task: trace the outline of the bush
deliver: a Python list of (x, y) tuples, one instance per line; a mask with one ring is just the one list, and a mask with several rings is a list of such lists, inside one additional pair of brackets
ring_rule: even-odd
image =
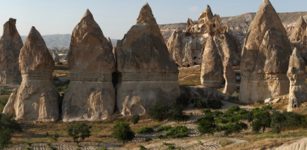
[(141, 145), (139, 146), (139, 150), (147, 150), (147, 148), (145, 146)]
[(183, 106), (175, 105), (174, 107), (170, 108), (168, 114), (167, 119), (178, 121), (183, 121), (188, 119), (188, 116), (183, 114)]
[(0, 113), (0, 149), (3, 149), (10, 143), (11, 137), (13, 133), (22, 131), (21, 126), (11, 117)]
[(138, 132), (140, 134), (149, 134), (154, 132), (154, 129), (149, 127), (145, 127), (141, 128)]
[(197, 121), (198, 127), (199, 132), (203, 134), (209, 133), (211, 134), (215, 132), (216, 131), (216, 127), (217, 127), (215, 123), (214, 115), (213, 113), (208, 111), (202, 118)]
[(253, 116), (252, 123), (251, 123), (253, 131), (257, 133), (258, 133), (261, 129), (263, 133), (264, 132), (266, 128), (270, 127), (271, 121), (271, 116), (269, 110), (271, 110), (266, 107), (262, 108), (257, 108), (252, 110)]
[(166, 137), (177, 138), (187, 137), (189, 133), (189, 131), (187, 127), (185, 126), (176, 126), (178, 127), (174, 127), (170, 129), (166, 132)]
[(218, 109), (222, 108), (223, 104), (220, 100), (214, 100), (198, 99), (192, 99), (191, 102), (193, 106), (193, 107), (198, 108), (205, 108), (214, 109)]
[(133, 115), (131, 119), (131, 121), (133, 124), (137, 124), (139, 122), (140, 118), (140, 116), (138, 115)]
[(221, 130), (225, 132), (224, 133), (225, 135), (229, 135), (233, 133), (239, 133), (243, 130), (247, 129), (248, 128), (247, 124), (240, 122), (234, 122), (236, 123), (231, 123), (227, 124), (224, 126), (223, 126)]
[(157, 103), (150, 108), (148, 113), (151, 118), (152, 116), (152, 118), (160, 121), (164, 120), (168, 118), (168, 115), (170, 107), (166, 105), (159, 103)]
[(285, 118), (284, 124), (285, 128), (289, 129), (293, 128), (302, 127), (306, 127), (306, 117), (302, 115), (291, 112), (284, 112), (283, 114)]
[(0, 132), (0, 149), (4, 149), (10, 142), (11, 138), (11, 134), (10, 130), (6, 129), (2, 130)]
[(272, 132), (276, 133), (280, 133), (283, 127), (283, 125), (286, 120), (286, 119), (285, 115), (277, 111), (273, 111), (272, 115), (271, 116), (271, 124)]
[(170, 126), (162, 126), (158, 128), (157, 127), (157, 132), (161, 132), (170, 130), (172, 127)]
[(118, 124), (117, 122), (113, 128), (113, 131), (112, 136), (117, 139), (123, 142), (124, 143), (128, 141), (131, 141), (135, 136), (135, 134), (131, 129), (128, 123), (122, 122), (118, 122)]
[(68, 135), (72, 137), (74, 142), (79, 143), (79, 142), (85, 140), (83, 139), (87, 138), (91, 136), (91, 130), (90, 132), (91, 127), (84, 123), (78, 123), (70, 125), (67, 132), (68, 132)]
[(221, 109), (223, 105), (223, 103), (219, 100), (207, 100), (207, 108), (216, 109)]
[(185, 120), (189, 117), (185, 115), (184, 115), (182, 111), (183, 111), (183, 107), (179, 105), (169, 106), (164, 104), (158, 103), (157, 103), (152, 107), (150, 108), (148, 113), (151, 118), (161, 121), (166, 120), (166, 119), (180, 121)]

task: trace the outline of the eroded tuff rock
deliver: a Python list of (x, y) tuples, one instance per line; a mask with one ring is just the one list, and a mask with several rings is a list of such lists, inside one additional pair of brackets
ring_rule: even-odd
[(223, 67), (221, 57), (217, 48), (214, 41), (213, 37), (210, 35), (207, 39), (203, 55), (203, 59), (201, 67), (201, 74), (200, 76), (201, 84), (206, 87), (211, 88), (216, 88), (221, 87), (221, 86), (223, 82)]
[(18, 65), (18, 60), (19, 52), (23, 45), (22, 40), (16, 28), (16, 20), (11, 18), (4, 25), (3, 30), (3, 34), (0, 40), (0, 84), (19, 84), (21, 79), (21, 77)]
[(117, 106), (122, 115), (144, 115), (148, 109), (157, 103), (161, 103), (164, 105), (172, 104), (179, 95), (178, 76), (178, 70), (176, 65), (173, 60), (169, 57), (169, 53), (152, 12), (150, 7), (147, 3), (141, 10), (137, 22), (128, 32), (121, 41), (118, 42), (116, 50), (117, 64), (117, 69), (120, 75), (120, 81), (117, 86)]
[(292, 53), (291, 58), (290, 56), (289, 66), (288, 70), (287, 75), (290, 81), (289, 94), (288, 111), (292, 111), (293, 109), (294, 108), (299, 107), (300, 103), (305, 100), (306, 96), (305, 92), (306, 90), (305, 84), (304, 84), (306, 76), (305, 73), (305, 64), (303, 59), (299, 51), (295, 48)]
[(56, 90), (52, 82), (52, 74), (54, 67), (54, 62), (49, 52), (43, 39), (38, 31), (33, 27), (32, 28), (26, 40), (25, 44), (20, 51), (19, 60), (19, 65), (21, 72), (22, 76), (22, 80), (21, 84), (16, 91), (12, 93), (3, 111), (3, 113), (9, 114), (15, 116), (15, 120), (32, 121), (55, 121), (59, 118), (59, 114), (58, 95)]
[(169, 48), (169, 52), (171, 56), (178, 66), (184, 66), (189, 67), (195, 65), (200, 64), (201, 60), (200, 56), (202, 52), (201, 48), (203, 47), (202, 43), (204, 43), (202, 38), (200, 38), (193, 36), (186, 36), (186, 33), (180, 30), (173, 32), (167, 44)]
[(274, 148), (276, 150), (306, 150), (307, 148), (307, 138), (301, 138), (303, 139), (298, 139), (298, 140), (286, 143), (278, 147)]
[(213, 15), (210, 6), (207, 6), (207, 8), (200, 16), (197, 21), (193, 21), (192, 19), (188, 19), (186, 24), (186, 28), (183, 30), (178, 29), (172, 33), (170, 38), (168, 38), (167, 43), (168, 48), (172, 58), (174, 59), (178, 66), (183, 67), (187, 67), (201, 64), (202, 60), (202, 56), (204, 48), (205, 43), (210, 33), (216, 35), (217, 41), (216, 39), (217, 48), (222, 47), (221, 43), (218, 41), (222, 41), (218, 35), (223, 35), (224, 33), (228, 33), (228, 37), (231, 44), (228, 45), (232, 47), (234, 57), (231, 60), (233, 65), (239, 65), (240, 54), (236, 39), (231, 35), (227, 32), (227, 27), (222, 22), (221, 18), (217, 15)]
[(307, 59), (307, 24), (304, 18), (301, 16), (296, 23), (290, 34), (289, 38), (291, 42), (294, 47), (298, 48), (299, 51), (301, 51), (302, 56), (304, 59), (306, 65)]
[(293, 30), (292, 29), (292, 33), (291, 33), (289, 38), (292, 43), (301, 42), (302, 42), (303, 38), (304, 38), (307, 25), (307, 23), (306, 23), (304, 18), (302, 16), (300, 17), (299, 18)]
[(287, 78), (286, 74), (288, 66), (289, 58), (291, 54), (291, 46), (287, 36), (286, 31), (280, 19), (272, 5), (268, 0), (265, 0), (259, 9), (255, 17), (250, 26), (245, 42), (241, 58), (241, 64), (240, 68), (241, 72), (240, 100), (245, 103), (252, 103), (258, 101), (262, 101), (268, 98), (273, 98), (277, 96), (283, 95), (288, 93), (289, 81)]
[(228, 95), (232, 95), (236, 90), (236, 77), (235, 73), (233, 69), (232, 61), (231, 60), (235, 58), (234, 52), (235, 52), (232, 46), (230, 45), (232, 44), (230, 40), (231, 40), (230, 36), (228, 33), (224, 33), (220, 39), (222, 40), (221, 42), (221, 46), (223, 62), (223, 75), (225, 82), (223, 93)]
[(84, 16), (74, 30), (72, 34), (70, 49), (68, 57), (69, 68), (71, 72), (71, 79), (68, 90), (65, 94), (62, 107), (62, 113), (63, 121), (67, 122), (74, 121), (94, 121), (107, 119), (114, 112), (115, 104), (115, 93), (112, 82), (112, 74), (115, 70), (115, 60), (112, 51), (112, 45), (104, 36), (102, 31), (99, 26), (95, 21), (93, 16), (89, 10), (87, 10)]

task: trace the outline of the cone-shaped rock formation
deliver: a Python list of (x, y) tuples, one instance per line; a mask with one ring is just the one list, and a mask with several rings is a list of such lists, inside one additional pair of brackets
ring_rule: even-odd
[(291, 39), (289, 40), (293, 43), (300, 42), (302, 42), (303, 38), (304, 38), (307, 25), (307, 24), (302, 16), (301, 15), (298, 20), (289, 38)]
[(32, 28), (26, 40), (25, 44), (20, 51), (19, 60), (19, 65), (21, 72), (22, 76), (22, 80), (21, 84), (16, 91), (12, 93), (7, 104), (4, 109), (4, 113), (12, 115), (16, 117), (16, 120), (33, 121), (55, 121), (59, 118), (59, 114), (58, 95), (56, 90), (52, 82), (52, 74), (54, 67), (54, 62), (50, 54), (42, 37), (38, 31), (33, 27)]
[(112, 51), (112, 45), (104, 36), (102, 31), (99, 26), (95, 21), (93, 16), (89, 10), (87, 10), (84, 16), (74, 30), (72, 34), (70, 49), (68, 56), (69, 68), (71, 72), (71, 80), (67, 92), (64, 97), (62, 108), (62, 113), (63, 121), (67, 122), (74, 121), (95, 121), (107, 119), (114, 112), (115, 104), (115, 93), (112, 82), (112, 74), (115, 70), (115, 60)]
[(293, 109), (294, 108), (299, 107), (300, 103), (305, 100), (306, 96), (305, 92), (306, 90), (306, 88), (304, 84), (306, 76), (305, 71), (305, 64), (303, 59), (299, 51), (295, 48), (290, 58), (288, 71), (287, 74), (288, 77), (290, 81), (289, 94), (288, 111), (292, 111)]
[(214, 40), (212, 36), (209, 36), (206, 43), (203, 55), (203, 61), (201, 67), (201, 75), (200, 80), (201, 78), (201, 84), (206, 87), (211, 88), (216, 88), (221, 87), (221, 86), (223, 82), (223, 67), (221, 57), (217, 48), (215, 44)]
[(199, 23), (205, 23), (203, 22), (211, 20), (214, 16), (210, 6), (208, 4), (207, 7), (205, 11), (203, 12), (202, 13), (199, 17), (198, 19)]
[(18, 60), (20, 49), (21, 49), (23, 45), (22, 40), (16, 28), (16, 20), (11, 18), (4, 25), (3, 34), (0, 40), (0, 84), (19, 84), (21, 79), (21, 77), (18, 65)]
[(155, 19), (152, 13), (150, 6), (147, 3), (141, 10), (137, 20), (137, 24), (132, 27), (121, 41), (118, 42), (116, 50), (117, 64), (117, 70), (120, 75), (120, 81), (117, 86), (117, 106), (120, 112), (124, 115), (133, 115), (137, 114), (141, 115), (145, 114), (148, 109), (157, 103), (161, 103), (165, 105), (173, 103), (175, 99), (179, 96), (178, 75), (178, 70), (176, 65), (170, 57), (168, 50), (165, 44)]
[(268, 0), (265, 0), (261, 6), (250, 26), (243, 48), (241, 60), (241, 77), (240, 96), (240, 100), (245, 103), (252, 103), (258, 101), (262, 101), (267, 98), (270, 98), (286, 94), (288, 93), (288, 88), (289, 82), (286, 76), (288, 66), (289, 58), (291, 54), (291, 46), (287, 36), (286, 31), (280, 19), (272, 5)]

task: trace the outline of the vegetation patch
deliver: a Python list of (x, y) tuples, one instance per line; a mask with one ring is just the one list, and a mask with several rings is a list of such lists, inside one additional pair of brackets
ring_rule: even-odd
[(22, 130), (21, 126), (11, 117), (0, 113), (0, 149), (3, 149), (9, 145), (11, 141), (12, 134), (16, 132), (21, 132)]
[(154, 129), (150, 127), (145, 127), (141, 128), (138, 132), (140, 134), (149, 134), (154, 133)]
[(226, 112), (216, 111), (212, 112), (211, 110), (205, 110), (203, 116), (197, 121), (198, 127), (199, 132), (205, 134), (212, 134), (216, 132), (223, 132), (226, 136), (235, 133), (239, 133), (244, 130), (251, 128), (254, 133), (264, 132), (268, 129), (274, 133), (279, 133), (284, 130), (289, 129), (302, 128), (306, 127), (306, 120), (307, 120), (305, 116), (294, 113), (286, 112), (280, 112), (274, 109), (270, 106), (265, 106), (260, 108), (256, 108), (252, 110), (248, 110), (242, 109), (236, 106), (229, 108)]
[(91, 126), (88, 125), (84, 123), (76, 123), (71, 125), (70, 125), (67, 131), (69, 136), (71, 136), (72, 137), (74, 142), (78, 143), (91, 136), (91, 130), (90, 132)]
[(112, 136), (118, 140), (123, 142), (123, 143), (133, 140), (135, 136), (135, 134), (131, 129), (128, 123), (122, 122), (118, 122), (118, 124), (117, 122), (113, 128), (113, 131)]
[(180, 105), (175, 104), (172, 106), (166, 105), (161, 103), (157, 103), (152, 107), (150, 108), (148, 113), (150, 117), (156, 120), (162, 121), (165, 120), (169, 120), (182, 121), (188, 119), (188, 116), (183, 114), (183, 109), (184, 107)]

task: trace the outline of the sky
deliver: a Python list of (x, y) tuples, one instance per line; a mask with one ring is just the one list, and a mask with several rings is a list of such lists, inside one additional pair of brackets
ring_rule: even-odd
[[(114, 39), (121, 39), (124, 35), (136, 21), (139, 11), (144, 4), (149, 3), (152, 8), (153, 12), (158, 23), (162, 24), (182, 22), (186, 22), (187, 18), (197, 19), (201, 12), (205, 9), (208, 4), (210, 5), (214, 13), (223, 16), (234, 16), (249, 12), (256, 12), (263, 0), (1, 0), (0, 11), (0, 24), (4, 24), (10, 17), (17, 19), (17, 29), (21, 35), (27, 35), (31, 27), (34, 26), (39, 30), (42, 35), (53, 34), (70, 34), (88, 8), (92, 12), (96, 21), (102, 29), (106, 37), (110, 37)], [(281, 12), (307, 11), (307, 0), (271, 0), (272, 3), (277, 11)], [(2, 34), (2, 27), (0, 27), (0, 34)]]

